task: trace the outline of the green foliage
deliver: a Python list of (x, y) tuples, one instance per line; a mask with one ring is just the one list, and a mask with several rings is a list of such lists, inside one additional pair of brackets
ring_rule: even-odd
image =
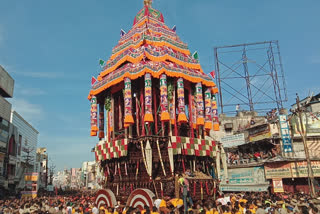
[(172, 101), (173, 97), (174, 86), (173, 81), (172, 79), (168, 79), (167, 82), (167, 87), (168, 97), (168, 101)]
[(111, 97), (109, 96), (107, 96), (105, 100), (105, 107), (106, 111), (110, 111), (111, 109)]

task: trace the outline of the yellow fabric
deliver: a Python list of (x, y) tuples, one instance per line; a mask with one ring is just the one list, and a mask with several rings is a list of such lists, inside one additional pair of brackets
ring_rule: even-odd
[(165, 200), (161, 200), (159, 207), (166, 207), (166, 201)]
[(171, 200), (170, 199), (171, 204), (175, 207), (177, 207), (179, 205), (183, 205), (183, 200), (178, 198), (176, 198)]
[(247, 200), (245, 199), (241, 199), (240, 198), (239, 203), (244, 202), (242, 203), (247, 203)]
[(142, 214), (146, 213), (146, 210), (142, 210), (141, 213)]

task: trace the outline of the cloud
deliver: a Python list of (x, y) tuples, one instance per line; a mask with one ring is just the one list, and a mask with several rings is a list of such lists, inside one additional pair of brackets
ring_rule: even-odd
[(25, 99), (13, 98), (11, 101), (13, 110), (17, 111), (25, 120), (31, 123), (35, 123), (43, 119), (44, 117), (44, 112), (41, 106), (36, 104), (31, 103)]
[(320, 64), (320, 55), (316, 55), (308, 57), (308, 59), (307, 59), (309, 63), (314, 64)]
[(37, 96), (46, 95), (47, 93), (47, 92), (41, 89), (37, 88), (29, 88), (21, 87), (20, 85), (16, 84), (15, 87), (16, 94), (26, 96)]
[(62, 73), (54, 72), (18, 72), (13, 70), (12, 72), (11, 70), (11, 73), (21, 76), (35, 78), (40, 78), (51, 79), (55, 79), (60, 78), (64, 76)]

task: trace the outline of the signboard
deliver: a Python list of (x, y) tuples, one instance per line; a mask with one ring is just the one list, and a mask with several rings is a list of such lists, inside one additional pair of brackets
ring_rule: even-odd
[[(299, 161), (301, 162), (297, 162), (285, 163), (286, 164), (280, 163), (275, 163), (265, 164), (264, 169), (265, 167), (265, 173), (266, 179), (283, 178), (299, 178), (308, 177), (308, 173), (307, 162), (305, 161)], [(311, 161), (311, 166), (315, 177), (320, 177), (320, 161)]]
[(38, 173), (25, 173), (25, 181), (38, 181)]
[(292, 141), (290, 136), (289, 125), (287, 119), (288, 119), (286, 115), (279, 115), (280, 130), (282, 138), (283, 147), (283, 151), (286, 153), (292, 152)]
[[(318, 113), (303, 113), (302, 116), (302, 121), (304, 128), (304, 129), (307, 133), (308, 136), (315, 136), (319, 135), (320, 131), (320, 112), (316, 112)], [(290, 121), (293, 127), (294, 132), (294, 136), (300, 136), (301, 130), (299, 117), (295, 116)]]
[[(301, 162), (293, 162), (292, 161), (291, 166), (293, 177), (308, 177), (308, 171), (307, 162), (305, 161)], [(313, 175), (316, 177), (320, 177), (320, 161), (313, 161), (311, 162), (311, 166), (313, 173)]]
[(228, 183), (224, 177), (224, 173), (222, 171), (221, 175), (222, 175), (221, 179), (220, 190), (223, 191), (267, 191), (268, 185), (269, 187), (269, 182), (266, 181), (264, 172), (264, 168), (261, 166), (262, 167), (240, 168), (232, 169), (228, 169), (228, 179), (229, 177)]
[(37, 196), (37, 191), (21, 191), (21, 194), (22, 198), (31, 198), (29, 197), (33, 198), (36, 198)]
[(224, 148), (230, 148), (242, 145), (246, 143), (245, 141), (245, 137), (243, 133), (241, 134), (232, 135), (228, 136), (225, 136), (220, 139), (220, 141)]
[(272, 163), (270, 164), (265, 164), (264, 169), (265, 167), (265, 175), (267, 179), (282, 178), (291, 178), (292, 176), (291, 166), (290, 163)]
[(265, 125), (256, 126), (250, 129), (249, 130), (249, 140), (250, 142), (254, 142), (269, 138), (272, 136), (271, 133), (270, 129), (269, 124), (263, 124)]
[(274, 193), (283, 193), (284, 191), (282, 179), (272, 179), (273, 189)]

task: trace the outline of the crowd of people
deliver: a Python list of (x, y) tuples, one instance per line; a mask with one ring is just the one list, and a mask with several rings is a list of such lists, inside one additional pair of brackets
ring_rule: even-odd
[[(291, 214), (313, 214), (320, 213), (320, 198), (314, 199), (307, 195), (295, 194), (278, 194), (256, 193), (242, 193), (222, 194), (215, 199), (203, 201), (187, 201), (177, 198), (173, 198), (165, 197), (161, 199), (154, 198), (154, 202), (153, 207), (146, 207), (142, 210), (137, 208), (129, 207), (119, 202), (115, 207), (107, 207), (103, 205), (98, 208), (94, 200), (94, 195), (91, 195), (79, 193), (71, 196), (45, 196), (32, 199), (8, 199), (0, 201), (0, 213), (7, 214), (15, 213), (24, 214), (54, 213), (59, 214), (144, 214), (169, 214), (174, 213), (203, 214)], [(186, 206), (183, 205), (187, 202)]]
[(278, 146), (277, 145), (268, 151), (266, 150), (261, 151), (263, 150), (248, 152), (249, 151), (243, 152), (238, 151), (236, 152), (227, 152), (228, 162), (228, 164), (235, 165), (242, 164), (246, 164), (254, 162), (258, 162), (264, 160), (270, 159), (278, 156), (280, 153)]

